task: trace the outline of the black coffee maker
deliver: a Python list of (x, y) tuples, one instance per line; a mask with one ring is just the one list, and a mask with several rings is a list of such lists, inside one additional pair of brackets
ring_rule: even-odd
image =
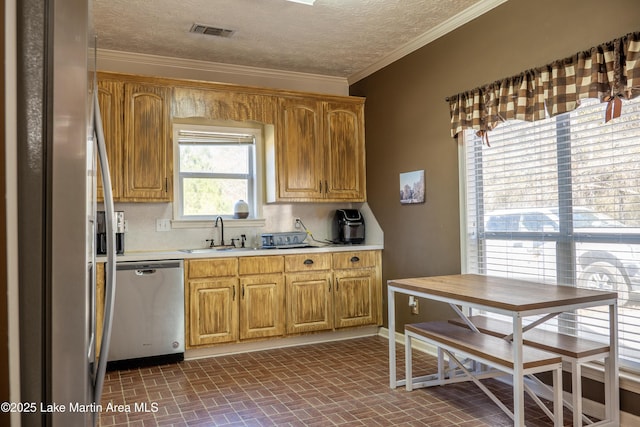
[(365, 238), (365, 228), (364, 219), (358, 209), (338, 209), (335, 213), (333, 223), (333, 242), (341, 244), (359, 244), (364, 242)]
[[(107, 251), (106, 234), (106, 217), (104, 211), (97, 211), (97, 224), (96, 231), (97, 229), (96, 242), (96, 251), (97, 255), (106, 255)], [(124, 213), (123, 211), (116, 211), (114, 220), (115, 224), (114, 225), (116, 233), (115, 244), (117, 254), (124, 254)]]

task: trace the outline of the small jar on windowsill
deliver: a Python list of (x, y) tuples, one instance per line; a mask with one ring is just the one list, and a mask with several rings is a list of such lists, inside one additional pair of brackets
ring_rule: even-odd
[(234, 218), (237, 219), (244, 219), (248, 218), (249, 214), (249, 207), (247, 203), (243, 200), (239, 200), (235, 203), (234, 208)]

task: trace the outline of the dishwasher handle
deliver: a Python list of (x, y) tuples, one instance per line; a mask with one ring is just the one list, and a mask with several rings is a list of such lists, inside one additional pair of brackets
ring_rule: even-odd
[(182, 260), (165, 260), (163, 261), (146, 261), (142, 262), (138, 261), (124, 261), (116, 263), (116, 268), (118, 271), (131, 270), (135, 271), (137, 275), (137, 271), (154, 272), (160, 269), (175, 268), (183, 268), (183, 264)]
[(139, 270), (135, 270), (135, 274), (139, 276), (151, 275), (156, 273), (157, 270), (155, 269), (137, 269)]

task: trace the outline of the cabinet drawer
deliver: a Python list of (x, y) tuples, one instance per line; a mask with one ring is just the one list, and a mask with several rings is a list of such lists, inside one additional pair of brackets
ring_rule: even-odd
[(239, 274), (242, 275), (260, 274), (281, 273), (284, 271), (284, 256), (259, 256), (257, 257), (239, 257)]
[(342, 252), (333, 254), (333, 269), (339, 269), (362, 268), (374, 267), (376, 260), (376, 251), (354, 251), (352, 252)]
[(291, 272), (313, 271), (322, 270), (329, 270), (331, 267), (331, 254), (326, 253), (324, 254), (310, 254), (288, 255), (285, 258), (285, 272)]
[(238, 269), (238, 262), (237, 258), (225, 258), (223, 259), (208, 259), (188, 260), (186, 264), (188, 273), (187, 274), (189, 279), (211, 277), (215, 277), (236, 276)]

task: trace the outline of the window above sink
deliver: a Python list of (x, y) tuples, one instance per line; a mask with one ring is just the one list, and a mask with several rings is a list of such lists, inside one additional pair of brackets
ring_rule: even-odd
[(239, 200), (246, 200), (249, 206), (249, 220), (240, 220), (245, 227), (250, 221), (261, 217), (262, 184), (263, 144), (262, 128), (223, 126), (209, 126), (189, 124), (174, 124), (174, 172), (175, 184), (174, 189), (173, 226), (183, 222), (210, 222), (220, 215), (226, 220), (233, 220), (234, 204)]

